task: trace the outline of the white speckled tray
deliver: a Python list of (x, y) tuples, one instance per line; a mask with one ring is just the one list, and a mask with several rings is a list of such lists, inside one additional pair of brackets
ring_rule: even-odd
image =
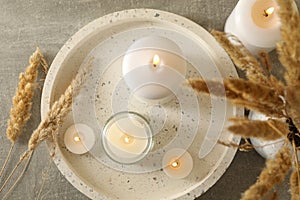
[[(170, 38), (179, 45), (189, 63), (187, 77), (221, 78), (238, 76), (235, 69), (227, 55), (210, 34), (198, 25), (187, 19), (174, 14), (162, 11), (146, 9), (136, 9), (113, 13), (100, 18), (87, 25), (70, 38), (58, 53), (52, 64), (44, 86), (41, 113), (44, 118), (50, 106), (61, 95), (83, 62), (90, 57), (96, 57), (93, 67), (99, 70), (89, 81), (82, 95), (86, 97), (89, 93), (87, 88), (93, 89), (93, 95), (84, 102), (81, 98), (76, 99), (77, 104), (62, 127), (54, 160), (57, 166), (64, 176), (79, 190), (92, 199), (153, 199), (193, 199), (199, 196), (212, 186), (223, 174), (231, 162), (236, 151), (217, 144), (211, 149), (205, 146), (208, 154), (200, 160), (198, 156), (200, 148), (211, 143), (207, 138), (213, 136), (222, 140), (239, 142), (239, 140), (224, 129), (227, 125), (226, 119), (235, 115), (241, 115), (242, 112), (226, 102), (199, 95), (197, 98), (191, 90), (181, 88), (178, 92), (177, 98), (163, 105), (147, 105), (130, 96), (123, 87), (121, 76), (120, 65), (123, 56), (129, 45), (139, 38), (151, 35), (156, 35)], [(106, 120), (114, 113), (125, 110), (129, 110), (141, 113), (148, 119), (156, 134), (154, 138), (155, 143), (152, 152), (140, 163), (132, 165), (121, 165), (110, 161), (102, 151), (100, 142), (96, 141), (95, 147), (88, 154), (78, 155), (70, 153), (63, 144), (63, 132), (74, 122), (84, 122), (90, 125), (94, 130), (98, 139), (101, 134), (101, 130)], [(165, 150), (163, 146), (176, 147), (184, 142), (183, 148), (189, 149), (194, 161), (194, 167), (190, 175), (184, 179), (178, 180), (170, 179), (161, 169), (160, 161), (161, 155)], [(192, 133), (192, 139), (186, 134), (181, 134), (187, 132)], [(178, 123), (183, 123), (177, 128)]]

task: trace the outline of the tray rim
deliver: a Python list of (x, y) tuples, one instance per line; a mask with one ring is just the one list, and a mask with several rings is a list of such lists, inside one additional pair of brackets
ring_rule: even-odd
[[(92, 21), (83, 27), (67, 40), (67, 41), (61, 48), (55, 57), (50, 67), (49, 72), (46, 78), (41, 98), (41, 119), (44, 120), (50, 108), (51, 103), (53, 103), (52, 99), (54, 91), (53, 87), (56, 79), (55, 78), (59, 72), (64, 61), (64, 60), (83, 39), (93, 33), (93, 27), (105, 27), (111, 23), (111, 18), (118, 19), (113, 22), (132, 19), (139, 20), (149, 20), (153, 19), (168, 22), (180, 26), (180, 24), (165, 18), (166, 16), (173, 19), (176, 19), (180, 22), (184, 22), (186, 27), (182, 27), (189, 31), (190, 31), (199, 36), (197, 33), (201, 32), (204, 36), (203, 40), (208, 39), (212, 41), (213, 37), (202, 27), (198, 24), (182, 16), (165, 11), (154, 9), (148, 9), (141, 8), (137, 9), (131, 9), (114, 12), (103, 16)], [(189, 199), (201, 196), (204, 193), (218, 181), (222, 176), (230, 165), (235, 155), (237, 150), (231, 148), (227, 150), (227, 154), (222, 158), (224, 159), (218, 161), (218, 168), (210, 173), (208, 179), (206, 179), (207, 184), (202, 187), (196, 186), (189, 195), (180, 194), (180, 197), (175, 199)], [(82, 193), (91, 199), (99, 198), (98, 193), (97, 195), (87, 192), (90, 187), (84, 183), (80, 182), (80, 178), (71, 170), (60, 151), (56, 150), (55, 156), (53, 158), (55, 164), (64, 177), (77, 189)], [(227, 60), (225, 61), (230, 63), (234, 69), (233, 73), (235, 77), (239, 77), (232, 62), (223, 48), (215, 41), (219, 49), (218, 50), (224, 55)], [(242, 108), (236, 108), (236, 116), (242, 116), (244, 112)], [(239, 142), (240, 138), (239, 136), (233, 136), (233, 141)], [(112, 199), (103, 194), (99, 194), (102, 199)], [(118, 14), (122, 14), (123, 19), (113, 18)], [(52, 145), (50, 141), (47, 141), (48, 148), (51, 149)], [(71, 181), (70, 175), (74, 176)], [(138, 12), (142, 16), (137, 16)], [(220, 170), (219, 166), (223, 166)], [(74, 179), (78, 181), (73, 182)], [(212, 176), (214, 173), (214, 179)], [(155, 15), (159, 14), (159, 16)]]

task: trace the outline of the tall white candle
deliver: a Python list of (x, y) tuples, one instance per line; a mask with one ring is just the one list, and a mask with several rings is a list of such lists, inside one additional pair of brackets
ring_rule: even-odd
[(75, 154), (83, 154), (91, 150), (95, 142), (95, 136), (93, 130), (88, 126), (84, 124), (74, 124), (67, 129), (64, 136), (64, 142), (68, 150)]
[(118, 113), (109, 119), (104, 128), (102, 136), (103, 146), (106, 152), (110, 158), (117, 162), (125, 164), (129, 164), (134, 163), (144, 158), (151, 149), (152, 145), (152, 133), (149, 125), (146, 119), (136, 113), (130, 112), (122, 112)]
[(180, 85), (186, 73), (186, 62), (178, 45), (167, 38), (155, 36), (151, 36), (149, 37), (141, 38), (131, 45), (124, 56), (122, 67), (123, 76), (127, 84), (134, 94), (147, 100), (158, 100), (166, 98), (172, 94), (172, 90), (176, 90)]
[(225, 26), (225, 32), (231, 33), (239, 38), (244, 45), (251, 51), (255, 56), (259, 50), (267, 51), (267, 52), (272, 50), (276, 47), (276, 43), (281, 39), (280, 30), (281, 23), (279, 18), (277, 14), (279, 8), (278, 7), (274, 0), (240, 0), (227, 20)]

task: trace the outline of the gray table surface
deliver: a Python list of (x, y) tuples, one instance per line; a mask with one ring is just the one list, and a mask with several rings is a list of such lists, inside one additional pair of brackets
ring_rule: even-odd
[[(222, 30), (226, 19), (229, 15), (237, 2), (237, 0), (167, 0), (163, 1), (155, 0), (83, 0), (74, 1), (70, 0), (26, 0), (22, 1), (12, 0), (0, 0), (0, 97), (1, 107), (0, 124), (1, 128), (0, 141), (0, 164), (2, 164), (10, 145), (5, 135), (6, 125), (11, 105), (11, 98), (13, 97), (18, 80), (19, 73), (23, 71), (27, 65), (28, 58), (38, 45), (44, 53), (50, 64), (62, 46), (72, 35), (89, 22), (106, 14), (116, 11), (133, 8), (151, 8), (169, 11), (187, 17), (209, 30), (214, 29)], [(253, 150), (252, 152), (238, 152), (234, 160), (222, 178), (209, 190), (198, 199), (203, 200), (234, 200), (239, 199), (242, 192), (254, 183), (264, 165), (264, 160)], [(46, 169), (48, 161), (48, 151), (44, 143), (36, 151), (25, 175), (8, 199), (35, 199), (42, 182), (42, 172)], [(49, 174), (45, 183), (45, 187), (42, 192), (41, 199), (88, 199), (69, 183), (61, 174), (53, 163), (50, 166)], [(13, 153), (13, 158), (9, 163), (4, 176), (7, 176), (17, 161), (20, 153), (26, 149), (28, 138), (40, 121), (40, 102), (41, 92), (38, 88), (34, 98), (33, 115), (26, 127), (22, 136), (18, 141)], [(280, 199), (289, 199), (288, 180), (283, 185), (277, 188), (280, 194)], [(273, 53), (275, 65), (279, 65), (274, 51)], [(299, 8), (300, 0), (295, 0)], [(4, 181), (2, 176), (1, 185)]]

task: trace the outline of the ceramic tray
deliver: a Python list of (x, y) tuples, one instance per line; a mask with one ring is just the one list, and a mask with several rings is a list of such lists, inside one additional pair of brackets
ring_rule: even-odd
[[(168, 38), (174, 41), (181, 49), (187, 61), (187, 78), (200, 77), (211, 79), (221, 79), (225, 77), (238, 77), (235, 69), (228, 56), (209, 33), (198, 25), (183, 17), (167, 12), (148, 9), (137, 9), (121, 11), (107, 15), (92, 22), (80, 30), (66, 42), (55, 58), (48, 73), (43, 91), (41, 112), (43, 119), (54, 101), (58, 99), (75, 75), (80, 66), (90, 58), (94, 57), (93, 69), (96, 71), (87, 82), (82, 92), (76, 100), (70, 114), (60, 130), (57, 149), (54, 160), (58, 168), (71, 184), (87, 196), (93, 199), (191, 199), (198, 197), (213, 185), (222, 175), (230, 164), (235, 154), (235, 150), (227, 148), (221, 145), (215, 144), (218, 139), (239, 143), (239, 138), (232, 135), (226, 129), (228, 118), (242, 114), (241, 110), (236, 108), (222, 99), (211, 98), (203, 95), (195, 95), (193, 91), (183, 86), (174, 99), (165, 104), (148, 104), (131, 97), (122, 79), (121, 70), (121, 63), (127, 48), (139, 38), (154, 35)], [(152, 152), (142, 162), (131, 165), (124, 165), (112, 162), (104, 153), (100, 141), (101, 131), (106, 120), (114, 113), (128, 110), (138, 112), (147, 118), (156, 134), (154, 138), (155, 143)], [(160, 162), (161, 156), (167, 149), (171, 149), (179, 145), (188, 150), (194, 161), (194, 166), (190, 175), (183, 179), (172, 179), (165, 175)], [(96, 138), (96, 144), (90, 152), (82, 155), (75, 155), (68, 151), (63, 142), (63, 135), (67, 128), (75, 122), (85, 123), (93, 128)]]

